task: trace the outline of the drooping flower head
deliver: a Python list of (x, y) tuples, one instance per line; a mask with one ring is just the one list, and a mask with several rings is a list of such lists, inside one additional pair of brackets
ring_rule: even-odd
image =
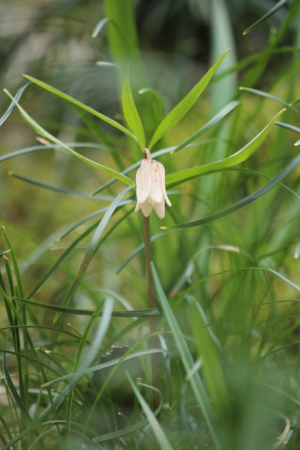
[(135, 213), (141, 209), (145, 217), (148, 217), (154, 208), (155, 211), (159, 218), (163, 219), (165, 215), (165, 201), (171, 207), (171, 203), (168, 198), (165, 187), (165, 170), (163, 164), (157, 161), (151, 159), (148, 149), (146, 149), (147, 159), (143, 160), (140, 167), (137, 172), (136, 177), (137, 204), (135, 209)]

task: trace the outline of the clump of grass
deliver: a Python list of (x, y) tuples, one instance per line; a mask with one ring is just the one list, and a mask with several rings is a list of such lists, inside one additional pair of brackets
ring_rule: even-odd
[[(298, 233), (299, 197), (297, 193), (299, 156), (292, 144), (290, 131), (300, 134), (300, 129), (291, 123), (299, 114), (297, 107), (297, 58), (291, 59), (287, 71), (267, 90), (251, 89), (267, 71), (267, 62), (275, 52), (298, 51), (300, 31), (298, 26), (293, 49), (279, 46), (294, 20), (299, 18), (299, 1), (293, 1), (279, 30), (263, 53), (254, 56), (241, 84), (246, 85), (241, 92), (231, 75), (247, 63), (233, 63), (209, 82), (229, 52), (224, 52), (188, 94), (165, 115), (163, 99), (157, 91), (150, 89), (138, 48), (132, 3), (106, 0), (106, 16), (96, 27), (97, 33), (107, 26), (108, 44), (118, 70), (123, 115), (120, 121), (114, 120), (40, 80), (26, 75), (29, 81), (66, 102), (82, 119), (89, 142), (67, 143), (31, 117), (21, 104), (24, 87), (14, 97), (6, 91), (13, 101), (3, 119), (7, 119), (15, 106), (40, 138), (42, 144), (0, 157), (0, 161), (42, 150), (43, 155), (54, 149), (60, 161), (69, 161), (68, 169), (81, 180), (71, 189), (58, 185), (12, 172), (13, 177), (43, 189), (76, 198), (72, 206), (101, 201), (101, 209), (87, 210), (85, 217), (77, 206), (76, 220), (57, 230), (29, 255), (22, 251), (26, 238), (18, 239), (10, 223), (0, 222), (2, 238), (0, 284), (2, 298), (1, 353), (0, 439), (4, 449), (90, 449), (94, 448), (117, 449), (254, 449), (299, 448), (298, 347)], [(166, 170), (165, 183), (172, 201), (163, 221), (154, 215), (142, 218), (142, 212), (134, 213), (136, 200), (135, 185), (132, 175), (146, 155), (148, 147), (153, 159), (160, 159)], [(217, 89), (229, 78), (231, 83), (220, 99), (213, 95), (216, 114), (183, 141), (171, 147), (167, 143), (168, 133), (188, 114), (206, 88)], [(247, 30), (246, 34), (267, 21), (288, 2), (283, 1)], [(143, 83), (141, 94), (131, 89), (128, 62), (132, 79)], [(89, 157), (92, 146), (96, 146), (111, 157)], [(106, 133), (98, 128), (98, 118), (110, 126)], [(220, 26), (228, 31), (228, 18), (224, 12)], [(230, 35), (224, 35), (222, 44), (227, 45)], [(85, 182), (89, 192), (78, 190)], [(274, 92), (280, 82), (280, 95)], [(126, 31), (127, 40), (119, 38)], [(120, 191), (120, 182), (127, 186)]]

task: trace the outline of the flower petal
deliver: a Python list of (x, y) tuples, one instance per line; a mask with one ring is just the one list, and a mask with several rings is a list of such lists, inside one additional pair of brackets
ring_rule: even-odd
[(141, 165), (136, 174), (136, 186), (137, 198), (139, 203), (144, 203), (150, 194), (151, 188), (151, 169), (150, 164), (151, 162), (147, 160), (143, 160), (145, 161), (142, 161)]
[(151, 189), (150, 196), (152, 200), (156, 203), (160, 203), (163, 199), (164, 198), (164, 194), (161, 180), (161, 176), (159, 166), (159, 162), (151, 160)]
[(154, 209), (159, 218), (162, 219), (165, 217), (165, 201), (164, 199), (159, 203), (155, 203), (154, 205)]
[(141, 205), (139, 201), (138, 200), (134, 211), (137, 212), (140, 210)]
[(164, 196), (164, 197), (166, 201), (169, 206), (173, 206), (168, 198), (165, 187), (165, 170), (163, 164), (157, 162), (159, 169), (161, 178), (162, 188)]
[(147, 198), (145, 202), (140, 205), (141, 208), (144, 216), (147, 217), (151, 214), (153, 207), (153, 203), (150, 198)]

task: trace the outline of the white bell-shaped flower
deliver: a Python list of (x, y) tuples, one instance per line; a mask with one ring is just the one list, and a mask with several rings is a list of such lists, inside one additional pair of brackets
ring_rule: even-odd
[(163, 219), (165, 216), (165, 201), (171, 207), (171, 203), (167, 196), (165, 185), (165, 170), (163, 164), (157, 161), (151, 159), (149, 151), (146, 148), (147, 155), (147, 159), (143, 160), (140, 167), (137, 172), (136, 177), (137, 204), (135, 209), (135, 213), (141, 209), (145, 217), (148, 217), (154, 208), (155, 211), (159, 218)]

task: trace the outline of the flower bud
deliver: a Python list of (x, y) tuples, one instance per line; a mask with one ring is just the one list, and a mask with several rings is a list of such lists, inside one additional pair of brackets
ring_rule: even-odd
[(137, 172), (136, 177), (137, 204), (135, 209), (135, 213), (141, 209), (145, 217), (148, 217), (152, 211), (153, 207), (159, 218), (163, 219), (165, 215), (165, 201), (171, 207), (171, 203), (168, 198), (165, 187), (165, 170), (163, 165), (159, 162), (151, 159), (149, 151), (146, 148), (147, 155), (147, 159), (143, 160), (140, 167)]

